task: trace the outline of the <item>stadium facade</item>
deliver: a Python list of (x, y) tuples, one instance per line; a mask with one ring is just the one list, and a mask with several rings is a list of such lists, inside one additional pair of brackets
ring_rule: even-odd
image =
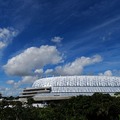
[(120, 92), (120, 77), (108, 76), (59, 76), (61, 77), (56, 77), (42, 78), (38, 80), (36, 80), (33, 84), (31, 88), (28, 88), (24, 89), (20, 96), (22, 98), (32, 97), (36, 100), (53, 100), (68, 99), (73, 96), (84, 95), (91, 95), (96, 92), (103, 93), (107, 93), (113, 95), (117, 92)]

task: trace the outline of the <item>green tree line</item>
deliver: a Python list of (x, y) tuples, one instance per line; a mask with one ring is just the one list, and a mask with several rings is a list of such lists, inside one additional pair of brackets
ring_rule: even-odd
[[(32, 107), (31, 104), (30, 99), (26, 107), (23, 107), (22, 103), (18, 101), (8, 101), (10, 102), (3, 100), (0, 104), (0, 120), (120, 120), (120, 97), (113, 97), (108, 94), (107, 94), (96, 93), (91, 96), (82, 96), (72, 97), (71, 99), (59, 101), (53, 101), (49, 102), (47, 107), (42, 108), (36, 107)], [(9, 105), (11, 105), (14, 107), (9, 107)]]

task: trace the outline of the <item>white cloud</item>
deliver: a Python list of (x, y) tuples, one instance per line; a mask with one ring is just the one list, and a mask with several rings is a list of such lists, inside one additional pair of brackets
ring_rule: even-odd
[(58, 51), (55, 46), (50, 46), (46, 45), (45, 47), (44, 45), (39, 48), (35, 47), (32, 47), (27, 49), (22, 53), (8, 60), (7, 64), (3, 66), (4, 69), (7, 74), (12, 75), (24, 76), (29, 75), (33, 73), (32, 71), (36, 69), (43, 69), (41, 68), (48, 64), (56, 64), (62, 62), (62, 57), (61, 57), (59, 52)]
[(6, 48), (6, 44), (5, 43), (0, 41), (0, 49), (4, 48), (5, 46)]
[(18, 31), (10, 27), (8, 28), (0, 28), (0, 49), (2, 49), (8, 45), (13, 39), (16, 35), (17, 37)]
[(112, 76), (113, 74), (111, 70), (108, 70), (103, 73), (99, 73), (100, 76)]
[(112, 71), (110, 70), (108, 70), (104, 72), (104, 75), (107, 76), (112, 76)]
[(36, 69), (34, 73), (38, 74), (42, 74), (43, 73), (43, 69)]
[(38, 77), (36, 76), (23, 76), (25, 77), (21, 77), (23, 78), (17, 82), (16, 82), (13, 80), (9, 80), (5, 83), (12, 85), (12, 88), (6, 88), (8, 87), (4, 88), (6, 87), (0, 87), (0, 90), (4, 97), (5, 96), (16, 96), (17, 94), (17, 97), (20, 93), (21, 92), (23, 91), (23, 88), (20, 87), (24, 84), (28, 84), (26, 85), (30, 84), (31, 85), (34, 81), (38, 79)]
[(64, 39), (58, 36), (56, 36), (50, 40), (53, 42), (58, 43), (59, 43)]
[(36, 76), (26, 76), (22, 77), (22, 80), (18, 82), (21, 84), (28, 84), (32, 83), (39, 78)]
[(2, 94), (2, 96), (18, 96), (21, 91), (22, 93), (22, 90), (24, 89), (20, 88), (15, 89), (17, 88), (8, 88), (6, 87), (5, 89), (5, 87), (1, 89), (0, 90)]
[(25, 77), (21, 77), (23, 78), (17, 82), (16, 82), (13, 80), (8, 80), (6, 83), (14, 86), (13, 87), (14, 89), (17, 88), (15, 89), (20, 88), (21, 85), (26, 84), (31, 84), (36, 80), (39, 78), (36, 76), (23, 76)]
[(84, 67), (92, 64), (97, 63), (101, 61), (102, 61), (102, 57), (100, 55), (96, 55), (90, 58), (91, 57), (84, 57), (78, 58), (74, 61), (67, 64), (63, 66), (59, 66), (55, 68), (55, 72), (60, 75), (80, 75), (83, 71)]
[(5, 83), (12, 85), (16, 82), (13, 80), (9, 80)]
[(45, 72), (45, 74), (52, 74), (53, 73), (53, 69), (47, 69)]
[(120, 70), (113, 70), (113, 74), (116, 76), (120, 76)]

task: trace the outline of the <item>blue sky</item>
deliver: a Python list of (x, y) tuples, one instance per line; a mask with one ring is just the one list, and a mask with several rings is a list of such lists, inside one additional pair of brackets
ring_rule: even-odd
[(41, 77), (49, 76), (56, 75), (54, 76), (63, 75), (97, 75), (116, 76), (120, 76), (120, 13), (120, 1), (118, 0), (59, 0), (7, 0), (0, 0), (0, 65), (0, 91), (5, 95), (15, 95), (25, 87), (30, 87), (33, 82)]

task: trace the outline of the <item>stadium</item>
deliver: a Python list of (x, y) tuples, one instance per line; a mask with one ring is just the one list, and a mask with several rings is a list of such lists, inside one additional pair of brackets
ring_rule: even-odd
[(42, 78), (38, 80), (36, 80), (33, 84), (31, 88), (27, 88), (23, 90), (23, 91), (19, 97), (21, 98), (25, 98), (32, 97), (37, 101), (42, 100), (40, 101), (55, 100), (68, 99), (73, 96), (84, 95), (91, 95), (97, 92), (102, 93), (107, 93), (113, 95), (117, 92), (120, 92), (120, 77), (108, 76), (61, 76), (57, 77), (54, 77)]

